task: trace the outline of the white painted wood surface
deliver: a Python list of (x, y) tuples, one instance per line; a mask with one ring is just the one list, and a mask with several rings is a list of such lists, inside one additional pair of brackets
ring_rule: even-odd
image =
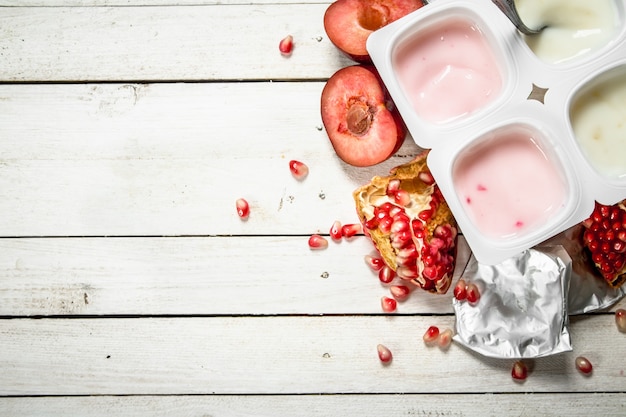
[[(373, 246), (362, 236), (330, 245), (326, 251), (312, 252), (305, 246), (309, 233), (326, 232), (335, 219), (347, 223), (357, 220), (350, 192), (370, 178), (412, 158), (419, 150), (409, 138), (396, 156), (379, 166), (362, 169), (348, 167), (336, 158), (320, 122), (318, 99), (326, 77), (351, 62), (335, 50), (323, 33), (322, 16), (329, 3), (312, 1), (91, 0), (20, 1), (0, 0), (0, 19), (0, 415), (13, 416), (384, 416), (520, 416), (624, 416), (626, 337), (615, 329), (612, 310), (626, 306), (624, 300), (609, 310), (571, 318), (573, 352), (535, 360), (529, 380), (520, 385), (510, 378), (511, 361), (486, 359), (454, 344), (447, 352), (424, 346), (420, 338), (428, 325), (453, 326), (451, 295), (435, 296), (417, 291), (391, 315), (381, 314), (379, 299), (388, 292), (362, 261)], [(295, 157), (310, 165), (310, 176), (300, 183), (291, 177), (286, 163)], [(234, 213), (234, 199), (245, 196), (253, 206), (249, 221), (243, 222)], [(592, 377), (580, 376), (572, 364), (577, 355), (586, 355), (595, 366)], [(291, 33), (297, 45), (290, 59), (278, 54), (278, 40)], [(390, 367), (378, 363), (376, 344), (385, 343), (395, 354)], [(470, 252), (461, 238), (458, 277)]]

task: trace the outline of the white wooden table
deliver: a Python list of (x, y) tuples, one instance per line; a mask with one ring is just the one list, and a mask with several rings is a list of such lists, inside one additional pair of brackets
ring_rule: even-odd
[[(572, 352), (533, 361), (533, 371), (523, 385), (513, 382), (510, 375), (512, 361), (487, 359), (454, 345), (446, 352), (424, 346), (421, 338), (427, 326), (453, 327), (451, 297), (416, 292), (391, 315), (381, 314), (380, 296), (388, 294), (362, 260), (373, 248), (363, 236), (330, 245), (326, 251), (309, 251), (306, 237), (315, 232), (326, 233), (335, 219), (347, 224), (357, 220), (350, 192), (374, 176), (412, 158), (419, 150), (409, 138), (396, 157), (378, 166), (361, 169), (348, 167), (336, 158), (319, 118), (319, 98), (326, 79), (339, 68), (352, 64), (326, 38), (321, 20), (329, 2), (276, 0), (230, 2), (190, 0), (0, 0), (0, 21), (0, 416), (521, 416), (622, 416), (626, 414), (626, 336), (615, 329), (613, 310), (571, 318)], [(294, 158), (309, 164), (311, 174), (301, 183), (291, 178), (287, 163)], [(587, 356), (595, 366), (592, 377), (582, 377), (572, 364), (577, 355)], [(245, 223), (235, 215), (234, 200), (243, 196), (251, 203), (251, 216)], [(279, 55), (278, 41), (291, 33), (297, 46), (289, 59)], [(387, 345), (395, 356), (390, 366), (382, 366), (375, 351), (378, 342)], [(461, 240), (460, 259), (467, 259), (468, 250)]]

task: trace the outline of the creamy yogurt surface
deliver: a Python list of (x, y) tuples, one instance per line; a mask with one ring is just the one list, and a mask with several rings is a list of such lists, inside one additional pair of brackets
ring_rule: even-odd
[(468, 216), (479, 232), (491, 238), (502, 239), (512, 238), (532, 231), (542, 226), (565, 206), (568, 187), (563, 174), (554, 161), (550, 160), (539, 144), (535, 131), (519, 126), (499, 129), (488, 139), (463, 151), (458, 158), (454, 165), (452, 180), (458, 197)]
[(446, 21), (428, 27), (401, 46), (395, 54), (394, 67), (403, 90), (419, 117), (431, 123), (445, 123), (470, 114), (485, 106), (497, 97), (503, 86), (502, 76), (495, 54), (481, 30), (471, 21), (459, 18), (452, 18)]
[(533, 52), (542, 60), (549, 63), (557, 64), (588, 53), (598, 49), (607, 44), (616, 33), (620, 24), (615, 0), (517, 0), (515, 4), (521, 18), (529, 27), (537, 27), (548, 26), (539, 35), (525, 36), (525, 41)]
[(591, 85), (575, 98), (570, 109), (570, 122), (576, 139), (583, 153), (591, 165), (601, 174), (610, 179), (626, 178), (626, 66), (613, 70), (611, 75), (590, 84)]

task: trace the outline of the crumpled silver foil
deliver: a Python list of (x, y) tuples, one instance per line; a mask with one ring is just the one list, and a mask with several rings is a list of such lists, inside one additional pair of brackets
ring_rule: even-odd
[(564, 247), (572, 260), (572, 274), (570, 280), (568, 299), (568, 315), (577, 315), (607, 308), (616, 303), (626, 295), (626, 284), (618, 288), (611, 288), (596, 270), (582, 244), (582, 235), (585, 230), (581, 223), (555, 236), (542, 244), (542, 246), (560, 245)]
[(496, 265), (482, 265), (472, 256), (462, 278), (468, 283), (473, 282), (478, 286), (481, 296), (475, 306), (466, 301), (452, 300), (456, 316), (456, 333), (453, 340), (487, 357), (500, 358), (535, 358), (572, 350), (568, 326), (568, 295), (571, 273), (572, 260), (563, 246), (555, 245), (527, 250)]

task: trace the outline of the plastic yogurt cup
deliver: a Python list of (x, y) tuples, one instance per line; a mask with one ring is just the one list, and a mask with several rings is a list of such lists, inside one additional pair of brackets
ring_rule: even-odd
[[(414, 141), (422, 148), (430, 149), (428, 164), (477, 260), (485, 264), (497, 264), (552, 237), (587, 218), (597, 201), (603, 204), (614, 204), (626, 197), (626, 0), (601, 0), (595, 15), (585, 20), (572, 9), (581, 1), (547, 0), (541, 4), (558, 4), (560, 21), (545, 21), (553, 26), (542, 42), (545, 48), (565, 36), (556, 26), (566, 24), (569, 31), (589, 38), (556, 60), (530, 44), (491, 0), (437, 0), (371, 34), (366, 45), (373, 62), (403, 118)], [(520, 8), (526, 2), (525, 12), (547, 19), (549, 8), (520, 0)], [(576, 20), (581, 26), (576, 33)]]

